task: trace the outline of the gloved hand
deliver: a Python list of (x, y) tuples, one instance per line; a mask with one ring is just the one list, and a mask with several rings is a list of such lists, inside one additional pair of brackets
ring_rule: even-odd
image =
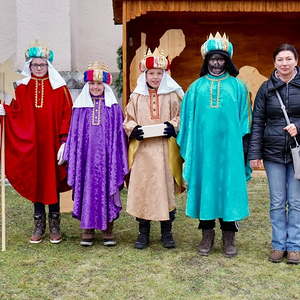
[(3, 104), (0, 104), (0, 116), (5, 116), (6, 114)]
[(168, 138), (172, 137), (172, 135), (175, 139), (177, 135), (178, 134), (176, 134), (174, 126), (169, 122), (167, 121), (163, 123), (167, 125), (167, 126), (164, 130), (165, 137)]
[(140, 125), (137, 125), (132, 131), (129, 137), (130, 139), (133, 138), (134, 138), (140, 141), (143, 140), (144, 131), (142, 130)]
[(65, 145), (65, 143), (61, 144), (61, 145), (57, 153), (57, 157), (58, 165), (62, 165), (65, 161), (63, 158), (64, 151)]

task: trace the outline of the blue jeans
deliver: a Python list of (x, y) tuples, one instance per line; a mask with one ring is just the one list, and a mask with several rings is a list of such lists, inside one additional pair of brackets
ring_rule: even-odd
[(292, 163), (286, 164), (275, 163), (270, 161), (264, 161), (264, 164), (268, 178), (270, 195), (270, 216), (272, 227), (272, 249), (277, 250), (300, 251), (300, 180), (294, 179), (294, 172)]

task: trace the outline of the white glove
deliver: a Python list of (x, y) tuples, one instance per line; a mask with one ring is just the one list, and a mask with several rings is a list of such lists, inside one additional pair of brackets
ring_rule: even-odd
[(3, 104), (0, 104), (0, 116), (5, 116), (6, 114)]
[(58, 165), (62, 165), (65, 161), (63, 158), (64, 151), (65, 145), (65, 143), (61, 144), (61, 145), (57, 153), (57, 157)]

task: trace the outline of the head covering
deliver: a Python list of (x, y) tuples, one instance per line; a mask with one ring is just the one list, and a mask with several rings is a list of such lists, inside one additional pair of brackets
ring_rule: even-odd
[(231, 59), (233, 55), (233, 46), (231, 42), (229, 40), (225, 33), (224, 33), (222, 37), (218, 31), (214, 37), (211, 33), (209, 36), (207, 40), (201, 47), (201, 53), (203, 60), (208, 52), (215, 50), (220, 50), (227, 53), (227, 56), (228, 54)]
[[(157, 95), (163, 94), (167, 94), (172, 92), (176, 92), (178, 96), (182, 99), (184, 94), (183, 90), (179, 84), (173, 79), (172, 80), (171, 76), (165, 71), (164, 70), (162, 79), (159, 87), (157, 91)], [(144, 72), (140, 74), (137, 80), (137, 85), (133, 92), (138, 94), (145, 95), (149, 95), (149, 88), (146, 81), (146, 71), (144, 71)]]
[(170, 63), (168, 59), (164, 54), (163, 51), (160, 52), (157, 47), (154, 51), (153, 54), (149, 48), (147, 53), (141, 61), (139, 65), (139, 68), (141, 72), (143, 72), (147, 70), (156, 68), (164, 70), (169, 70), (170, 68)]
[(73, 108), (95, 107), (93, 102), (92, 97), (89, 91), (89, 81), (95, 81), (102, 82), (104, 86), (104, 96), (105, 106), (110, 107), (114, 104), (118, 103), (113, 91), (109, 85), (112, 83), (112, 75), (108, 71), (108, 67), (103, 64), (98, 62), (94, 62), (93, 64), (89, 64), (88, 70), (84, 72), (84, 81), (86, 82), (81, 92), (74, 102)]
[(218, 31), (214, 37), (211, 33), (207, 40), (201, 47), (201, 54), (204, 60), (200, 73), (200, 77), (205, 75), (209, 73), (208, 66), (208, 62), (210, 57), (214, 54), (219, 54), (223, 56), (226, 62), (225, 66), (225, 70), (231, 75), (235, 77), (240, 73), (232, 61), (233, 51), (233, 46), (224, 32), (222, 37)]
[(51, 62), (53, 61), (54, 55), (53, 51), (44, 46), (41, 46), (36, 40), (33, 46), (26, 50), (25, 55), (26, 61), (24, 65), (23, 70), (21, 74), (25, 76), (26, 77), (16, 82), (17, 86), (18, 85), (22, 84), (27, 85), (31, 78), (31, 75), (30, 64), (33, 58), (40, 58), (47, 59), (48, 67), (48, 71), (49, 79), (52, 89), (56, 89), (65, 85), (67, 85), (65, 81), (55, 68), (53, 66)]
[(88, 70), (84, 72), (84, 80), (85, 82), (92, 81), (99, 81), (105, 83), (109, 85), (112, 83), (112, 76), (108, 71), (108, 67), (103, 64), (99, 62), (94, 62), (93, 64), (89, 64), (88, 66)]
[(170, 69), (170, 63), (166, 56), (156, 48), (152, 54), (150, 48), (147, 53), (141, 61), (139, 67), (142, 72), (139, 76), (137, 80), (137, 85), (133, 92), (138, 94), (145, 95), (149, 95), (149, 88), (147, 84), (146, 78), (146, 74), (149, 69), (158, 68), (163, 70), (163, 76), (156, 94), (167, 94), (175, 91), (182, 100), (184, 93), (182, 89), (175, 80), (171, 78), (167, 71)]

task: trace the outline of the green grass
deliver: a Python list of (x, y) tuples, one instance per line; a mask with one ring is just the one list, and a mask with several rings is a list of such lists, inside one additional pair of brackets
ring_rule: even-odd
[[(6, 252), (0, 252), (0, 299), (256, 299), (300, 299), (300, 266), (287, 265), (286, 263), (272, 264), (267, 259), (270, 249), (270, 226), (268, 216), (268, 208), (269, 204), (266, 180), (264, 177), (256, 177), (249, 184), (251, 215), (248, 219), (240, 223), (240, 231), (237, 238), (239, 254), (235, 259), (224, 258), (221, 252), (220, 233), (217, 229), (215, 248), (210, 257), (202, 257), (197, 254), (197, 245), (200, 239), (200, 233), (197, 229), (197, 220), (187, 218), (184, 213), (185, 195), (178, 199), (178, 212), (174, 227), (174, 234), (178, 248), (171, 250), (164, 249), (160, 244), (159, 224), (154, 222), (151, 231), (151, 246), (143, 251), (135, 250), (133, 246), (137, 233), (137, 225), (134, 219), (123, 212), (120, 218), (115, 225), (115, 234), (119, 243), (116, 248), (105, 248), (101, 243), (101, 233), (98, 233), (96, 245), (90, 248), (84, 248), (79, 245), (79, 223), (68, 214), (62, 216), (62, 226), (65, 241), (58, 245), (51, 245), (48, 241), (48, 236), (40, 245), (30, 245), (28, 241), (32, 228), (32, 204), (21, 198), (11, 189), (7, 190), (7, 223), (8, 243)], [(123, 199), (127, 198), (124, 192)]]

